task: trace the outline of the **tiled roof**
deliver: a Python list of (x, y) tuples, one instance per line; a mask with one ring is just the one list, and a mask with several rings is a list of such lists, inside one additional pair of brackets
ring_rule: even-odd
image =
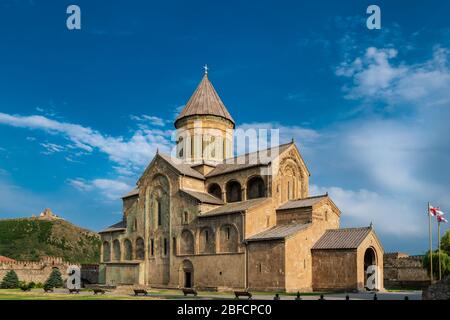
[(314, 196), (302, 199), (288, 201), (276, 209), (278, 210), (295, 209), (297, 208), (308, 207), (312, 206), (317, 203), (328, 197), (327, 193), (324, 195)]
[(211, 115), (221, 117), (230, 121), (234, 124), (234, 121), (230, 114), (211, 83), (208, 78), (206, 73), (203, 78), (184, 108), (178, 116), (176, 122), (183, 118), (190, 116), (197, 115)]
[(176, 161), (169, 155), (160, 152), (156, 155), (158, 155), (162, 158), (167, 162), (175, 169), (180, 173), (184, 175), (196, 178), (203, 180), (205, 180), (205, 177), (200, 173), (187, 164), (181, 162)]
[(269, 198), (260, 198), (256, 199), (253, 199), (245, 201), (238, 202), (228, 203), (220, 207), (204, 213), (204, 214), (199, 215), (199, 218), (212, 216), (232, 213), (243, 212), (249, 209), (254, 206), (258, 205), (267, 200)]
[(312, 248), (312, 250), (342, 249), (356, 249), (369, 234), (373, 229), (370, 227), (363, 227), (361, 228), (351, 228), (333, 229), (327, 230), (321, 238), (316, 242)]
[(135, 188), (123, 196), (122, 195), (122, 199), (128, 198), (130, 197), (139, 195), (139, 188), (135, 187), (137, 188)]
[(9, 258), (5, 256), (0, 256), (0, 263), (8, 263), (15, 262), (16, 260)]
[(284, 144), (271, 148), (267, 149), (249, 153), (231, 158), (226, 159), (221, 163), (218, 164), (215, 169), (214, 169), (205, 176), (210, 177), (232, 172), (249, 168), (256, 166), (267, 165), (271, 163), (277, 156), (283, 152), (293, 144), (293, 142), (288, 143)]
[(289, 236), (294, 234), (301, 230), (308, 228), (312, 224), (310, 223), (306, 224), (291, 224), (281, 225), (275, 226), (258, 234), (252, 236), (247, 239), (247, 241), (256, 241), (271, 240), (284, 239)]
[(222, 205), (225, 203), (220, 199), (207, 193), (189, 190), (185, 189), (181, 189), (181, 191), (189, 195), (203, 203), (213, 204)]
[(126, 226), (126, 222), (123, 220), (119, 222), (110, 226), (103, 230), (98, 233), (106, 233), (110, 232), (121, 231), (125, 230)]

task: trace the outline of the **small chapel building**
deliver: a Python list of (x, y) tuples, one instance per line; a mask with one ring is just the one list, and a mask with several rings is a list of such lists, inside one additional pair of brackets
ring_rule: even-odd
[(102, 231), (101, 280), (108, 285), (145, 285), (153, 287), (176, 288), (191, 287), (214, 290), (243, 290), (302, 292), (316, 290), (365, 290), (369, 266), (376, 266), (376, 289), (383, 289), (383, 248), (372, 226), (357, 228), (340, 228), (340, 211), (328, 194), (310, 196), (308, 188), (310, 173), (294, 141), (264, 150), (237, 156), (233, 155), (233, 133), (235, 122), (217, 93), (205, 72), (202, 80), (174, 123), (177, 133), (176, 156), (158, 152), (138, 180), (136, 188), (123, 197), (123, 219)]

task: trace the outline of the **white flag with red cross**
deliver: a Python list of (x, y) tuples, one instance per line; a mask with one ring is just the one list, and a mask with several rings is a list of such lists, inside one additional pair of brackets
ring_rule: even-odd
[(441, 211), (439, 207), (434, 207), (431, 205), (429, 205), (429, 210), (428, 210), (430, 215), (433, 216), (440, 216), (444, 215), (444, 212)]

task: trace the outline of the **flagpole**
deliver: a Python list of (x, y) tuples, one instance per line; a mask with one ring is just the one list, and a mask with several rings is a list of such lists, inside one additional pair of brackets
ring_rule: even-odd
[(429, 253), (430, 255), (430, 275), (431, 283), (433, 283), (433, 270), (432, 251), (432, 236), (431, 221), (430, 208), (430, 204), (428, 201), (427, 214), (429, 218), (429, 243), (430, 249)]
[(440, 232), (440, 226), (441, 222), (439, 220), (438, 222), (438, 253), (439, 261), (438, 259), (439, 263), (439, 282), (441, 279), (441, 252), (440, 237), (441, 239)]

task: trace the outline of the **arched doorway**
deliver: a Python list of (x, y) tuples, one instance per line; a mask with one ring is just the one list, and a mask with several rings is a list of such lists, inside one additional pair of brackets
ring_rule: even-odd
[(222, 199), (222, 192), (221, 187), (216, 183), (212, 183), (208, 188), (208, 193), (220, 199)]
[(367, 248), (364, 254), (364, 286), (367, 290), (371, 290), (378, 289), (378, 276), (377, 260), (375, 251), (372, 247), (368, 247), (370, 248)]
[(182, 288), (193, 288), (194, 286), (194, 268), (191, 261), (187, 260), (184, 260), (181, 264), (179, 270), (179, 286)]
[(255, 176), (248, 180), (247, 185), (247, 199), (252, 199), (264, 197), (266, 196), (265, 184), (263, 178), (259, 176)]
[(233, 181), (228, 182), (226, 186), (226, 195), (227, 199), (226, 199), (228, 203), (233, 202), (237, 202), (242, 201), (242, 191), (241, 186), (239, 182), (233, 180)]

